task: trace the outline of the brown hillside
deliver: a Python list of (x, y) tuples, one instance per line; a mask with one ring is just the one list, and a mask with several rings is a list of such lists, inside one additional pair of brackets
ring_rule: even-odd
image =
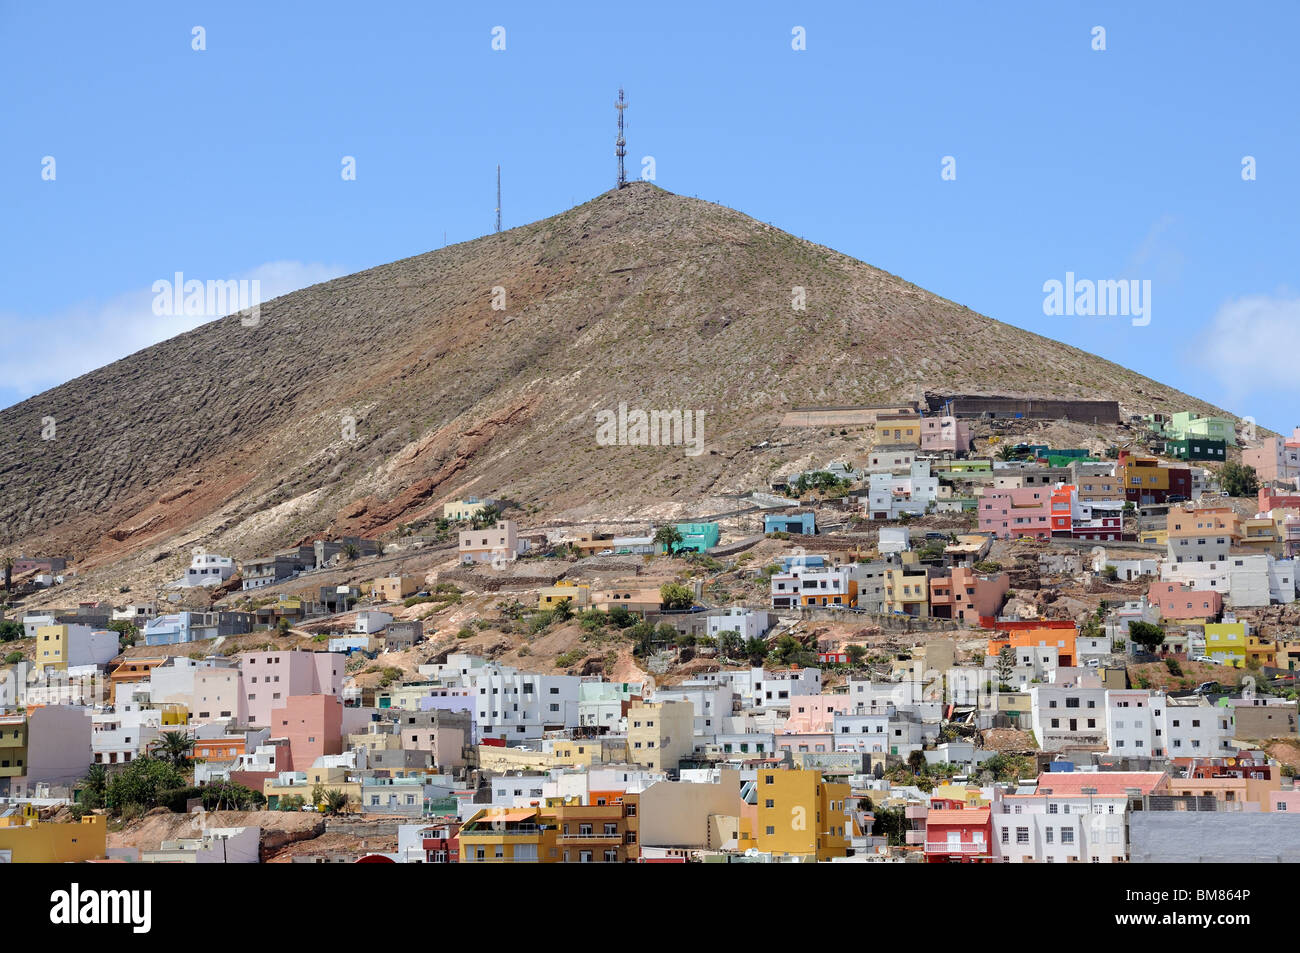
[[(722, 207), (636, 183), (549, 219), (317, 285), (264, 304), (258, 327), (244, 327), (237, 315), (209, 323), (0, 412), (0, 540), (17, 549), (70, 553), (82, 568), (185, 551), (195, 544), (242, 558), (327, 532), (382, 533), (468, 491), (537, 505), (542, 518), (586, 519), (604, 515), (700, 515), (701, 501), (758, 488), (782, 457), (745, 453), (746, 446), (769, 438), (789, 405), (873, 403), (915, 397), (919, 387), (959, 392), (1120, 399), (1126, 411), (1216, 409), (1095, 356), (984, 317), (865, 264)], [(598, 447), (594, 414), (622, 402), (633, 408), (703, 411), (705, 453), (688, 457), (680, 447)], [(792, 287), (807, 288), (807, 311), (791, 310)], [(41, 419), (57, 420), (57, 440), (41, 440)], [(492, 310), (493, 287), (505, 288), (507, 308)], [(355, 440), (343, 439), (344, 416), (355, 417)]]

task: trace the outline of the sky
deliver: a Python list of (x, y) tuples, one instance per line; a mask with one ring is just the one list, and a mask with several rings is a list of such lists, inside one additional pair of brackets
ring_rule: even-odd
[[(1260, 2), (1246, 8), (1199, 2), (948, 2), (559, 4), (243, 3), (26, 4), (2, 0), (0, 25), (0, 408), (12, 404), (211, 318), (154, 313), (155, 281), (259, 278), (262, 298), (488, 233), (494, 228), (496, 164), (502, 165), (504, 228), (522, 225), (587, 201), (615, 184), (615, 96), (625, 86), (629, 176), (639, 177), (651, 156), (657, 186), (721, 203), (872, 264), (991, 317), (1086, 349), (1286, 434), (1300, 422), (1300, 215), (1300, 141), (1295, 104), (1300, 3)], [(1137, 281), (1128, 314), (1045, 313), (1050, 282)]]

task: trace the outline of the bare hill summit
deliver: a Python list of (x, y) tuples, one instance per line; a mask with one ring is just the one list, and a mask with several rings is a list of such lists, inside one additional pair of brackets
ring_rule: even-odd
[[(0, 539), (13, 549), (70, 554), (86, 565), (103, 565), (150, 549), (197, 544), (242, 558), (329, 532), (377, 534), (438, 511), (443, 502), (468, 492), (538, 505), (544, 517), (642, 512), (659, 501), (689, 513), (705, 497), (759, 488), (762, 475), (744, 448), (769, 437), (790, 405), (878, 403), (914, 397), (917, 390), (1122, 400), (1126, 411), (1219, 410), (1095, 356), (974, 313), (885, 272), (719, 206), (636, 183), (548, 219), (320, 284), (263, 304), (259, 326), (245, 327), (237, 315), (208, 323), (0, 412)], [(598, 446), (595, 413), (622, 403), (632, 408), (703, 411), (704, 454), (692, 457), (677, 448)], [(793, 287), (807, 288), (807, 310), (791, 310)], [(41, 440), (43, 417), (57, 421), (57, 438)], [(494, 288), (505, 289), (505, 310), (493, 310)]]

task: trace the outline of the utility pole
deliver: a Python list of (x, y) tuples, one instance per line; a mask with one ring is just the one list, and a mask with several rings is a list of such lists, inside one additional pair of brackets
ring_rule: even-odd
[(496, 232), (501, 232), (501, 168), (499, 164), (497, 166), (497, 193), (496, 216)]
[(626, 155), (626, 142), (624, 132), (624, 111), (627, 105), (624, 99), (624, 89), (619, 87), (619, 101), (615, 104), (618, 115), (618, 135), (616, 141), (616, 152), (618, 169), (617, 188), (621, 189), (627, 185), (624, 160)]

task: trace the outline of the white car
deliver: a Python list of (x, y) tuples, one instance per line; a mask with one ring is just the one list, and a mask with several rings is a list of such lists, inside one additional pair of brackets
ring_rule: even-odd
[(1219, 664), (1214, 658), (1202, 655), (1191, 658), (1191, 661), (1200, 663)]
[(614, 555), (614, 549), (606, 549), (601, 551), (596, 555), (601, 556), (605, 556)]

